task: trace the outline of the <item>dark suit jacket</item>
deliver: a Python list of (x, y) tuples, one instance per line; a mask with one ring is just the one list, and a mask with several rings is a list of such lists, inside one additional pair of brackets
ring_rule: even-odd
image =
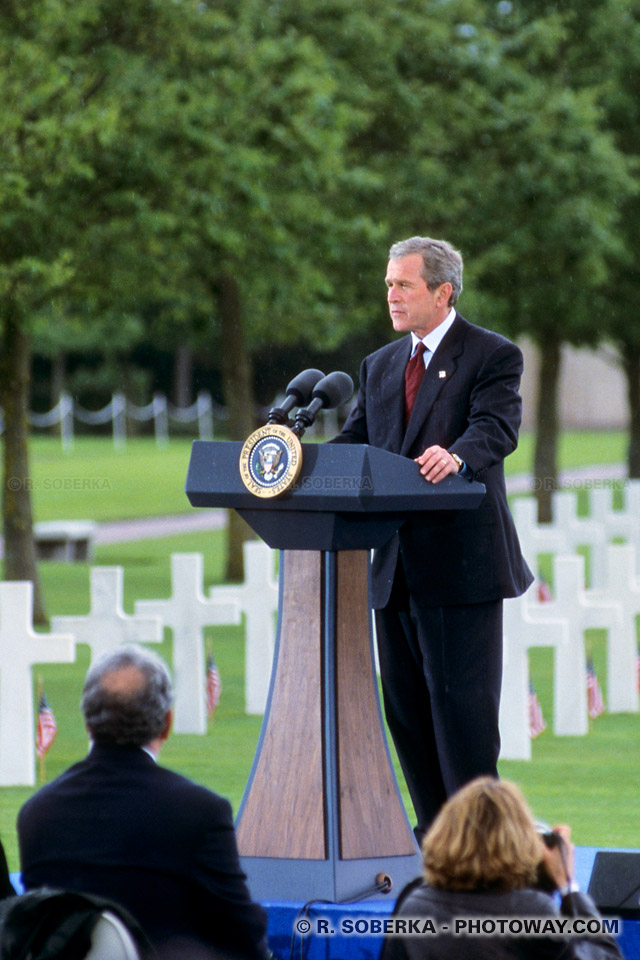
[[(540, 936), (529, 938), (522, 936), (510, 937), (502, 935), (456, 936), (449, 933), (440, 936), (428, 935), (417, 937), (391, 937), (385, 940), (380, 960), (459, 960), (462, 956), (468, 960), (621, 960), (622, 956), (613, 938), (607, 935), (598, 935), (562, 937)], [(563, 899), (560, 912), (550, 895), (534, 889), (515, 890), (510, 892), (454, 891), (435, 889), (421, 883), (406, 895), (402, 892), (394, 912), (397, 916), (430, 918), (437, 930), (445, 926), (452, 931), (455, 918), (512, 918), (516, 920), (526, 917), (549, 918), (563, 916), (597, 917), (598, 913), (590, 897), (579, 893), (570, 894)]]
[(11, 883), (10, 880), (6, 858), (1, 842), (0, 843), (0, 899), (5, 899), (3, 898), (14, 896), (15, 892)]
[(131, 913), (156, 947), (167, 949), (167, 944), (178, 939), (190, 942), (192, 956), (259, 958), (266, 957), (266, 917), (261, 907), (251, 902), (238, 857), (230, 804), (223, 798), (177, 774), (157, 765), (143, 750), (94, 745), (89, 755), (29, 799), (19, 812), (18, 827), (23, 882), (28, 890), (44, 885), (93, 894), (117, 901)]
[(502, 336), (473, 325), (458, 315), (431, 359), (417, 395), (413, 412), (404, 433), (404, 371), (410, 354), (411, 336), (406, 336), (369, 355), (361, 365), (358, 399), (343, 429), (333, 442), (366, 443), (413, 459), (435, 443), (455, 453), (466, 463), (472, 478), (486, 484), (486, 495), (478, 510), (429, 511), (413, 516), (387, 545), (377, 551), (372, 568), (372, 603), (378, 609), (388, 602), (400, 548), (408, 584), (415, 601), (425, 606), (459, 605), (486, 602), (522, 594), (534, 579), (522, 556), (507, 502), (503, 461), (516, 447), (521, 417), (520, 380), (523, 363), (520, 349)]

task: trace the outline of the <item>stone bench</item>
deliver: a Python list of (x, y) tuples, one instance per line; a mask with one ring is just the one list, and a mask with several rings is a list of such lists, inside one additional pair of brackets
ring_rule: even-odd
[(34, 540), (36, 555), (39, 560), (51, 560), (67, 562), (82, 561), (91, 561), (93, 554), (93, 542), (97, 524), (91, 521), (49, 521), (34, 524)]

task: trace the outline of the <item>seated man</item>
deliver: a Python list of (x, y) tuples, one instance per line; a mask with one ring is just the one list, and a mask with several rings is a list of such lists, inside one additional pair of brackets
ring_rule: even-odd
[(156, 757), (169, 734), (172, 717), (172, 685), (166, 665), (157, 655), (137, 646), (124, 646), (100, 659), (88, 672), (82, 696), (82, 710), (92, 745), (87, 757), (40, 790), (23, 806), (17, 819), (23, 881), (27, 891), (44, 885), (97, 895), (117, 902), (132, 913), (162, 958), (266, 958), (266, 917), (261, 907), (251, 901), (239, 861), (230, 804), (218, 795), (157, 764)]

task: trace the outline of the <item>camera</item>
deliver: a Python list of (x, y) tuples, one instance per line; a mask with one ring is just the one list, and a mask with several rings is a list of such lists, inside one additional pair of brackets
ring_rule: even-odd
[(559, 834), (554, 832), (550, 826), (542, 822), (536, 823), (536, 828), (543, 842), (548, 849), (552, 849), (558, 846), (562, 843), (562, 838)]
[[(560, 846), (562, 839), (560, 835), (554, 832), (550, 826), (539, 821), (536, 825), (537, 831), (546, 847), (550, 850)], [(556, 882), (549, 874), (545, 863), (542, 860), (538, 867), (537, 874), (536, 887), (541, 890), (548, 893), (553, 893), (557, 888)]]

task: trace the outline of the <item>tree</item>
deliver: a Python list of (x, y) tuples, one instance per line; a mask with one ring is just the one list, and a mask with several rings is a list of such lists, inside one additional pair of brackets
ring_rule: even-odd
[[(55, 317), (63, 334), (110, 342), (142, 324), (140, 305), (148, 305), (148, 330), (191, 329), (194, 317), (213, 316), (224, 346), (222, 369), (232, 436), (244, 436), (253, 428), (252, 379), (243, 312), (250, 309), (253, 340), (273, 333), (272, 313), (280, 311), (279, 336), (287, 338), (298, 318), (286, 322), (285, 303), (304, 311), (317, 339), (328, 338), (337, 312), (328, 302), (325, 274), (317, 259), (334, 244), (333, 186), (344, 172), (341, 151), (350, 125), (358, 119), (340, 99), (327, 57), (308, 36), (277, 36), (262, 28), (262, 5), (250, 1), (229, 13), (187, 0), (175, 5), (140, 0), (120, 11), (96, 0), (84, 0), (68, 10), (65, 2), (47, 0), (3, 9), (3, 130), (12, 162), (3, 170), (5, 245), (0, 252), (6, 363), (16, 354), (18, 335), (29, 367), (29, 336), (39, 320)], [(20, 488), (20, 523), (10, 524), (11, 506), (5, 497), (5, 534), (9, 542), (7, 575), (16, 575), (13, 554), (20, 554), (20, 576), (37, 580), (30, 549), (31, 521), (27, 482)], [(26, 436), (10, 403), (6, 402), (6, 456), (14, 456), (14, 437), (26, 459)], [(26, 379), (20, 379), (21, 409), (26, 409)], [(352, 237), (361, 233), (360, 226), (348, 226)], [(7, 477), (19, 468), (9, 463)]]
[[(218, 6), (219, 40), (209, 49), (210, 65), (217, 81), (215, 97), (211, 96), (210, 75), (181, 62), (168, 83), (178, 85), (183, 96), (165, 99), (164, 134), (156, 139), (157, 155), (162, 158), (167, 220), (162, 266), (168, 318), (178, 290), (198, 289), (203, 300), (214, 305), (213, 323), (206, 333), (219, 343), (223, 391), (228, 415), (226, 433), (232, 439), (244, 439), (255, 428), (254, 413), (252, 353), (266, 341), (293, 342), (305, 336), (317, 345), (327, 345), (348, 329), (348, 320), (331, 300), (330, 268), (341, 254), (340, 235), (358, 243), (366, 236), (366, 218), (346, 222), (339, 208), (350, 176), (346, 152), (349, 136), (360, 119), (336, 84), (333, 62), (308, 33), (282, 29), (282, 20), (256, 2), (246, 2), (223, 13)], [(226, 574), (230, 580), (242, 576), (241, 536), (236, 536), (233, 517)]]
[[(6, 578), (29, 579), (34, 582), (34, 620), (45, 619), (33, 547), (26, 422), (32, 330), (39, 317), (54, 316), (63, 323), (70, 303), (84, 307), (87, 325), (94, 321), (87, 308), (111, 302), (111, 317), (122, 323), (118, 303), (131, 306), (133, 292), (146, 289), (156, 227), (150, 195), (154, 178), (147, 179), (143, 151), (134, 159), (131, 140), (120, 126), (126, 105), (153, 91), (157, 78), (152, 59), (173, 56), (180, 47), (186, 11), (197, 12), (197, 4), (171, 5), (139, 0), (121, 11), (97, 0), (82, 0), (72, 5), (59, 0), (5, 4), (0, 9), (0, 130), (4, 147), (0, 178), (0, 326), (2, 347), (0, 397), (4, 412), (3, 516)], [(144, 180), (145, 192), (138, 197), (135, 186)]]
[(484, 296), (514, 336), (529, 335), (540, 349), (541, 359), (534, 472), (538, 482), (539, 520), (550, 519), (551, 492), (557, 487), (557, 395), (562, 342), (595, 343), (603, 336), (602, 316), (594, 310), (594, 299), (610, 274), (610, 261), (620, 256), (620, 202), (635, 190), (628, 164), (605, 125), (599, 101), (599, 86), (572, 74), (575, 53), (568, 52), (588, 29), (588, 18), (553, 8), (529, 19), (529, 7), (506, 19), (492, 57), (483, 52), (479, 69), (485, 72), (493, 67), (495, 76), (486, 78), (494, 94), (490, 109), (478, 117), (485, 174), (475, 208), (466, 225), (473, 254), (472, 273)]
[[(0, 47), (0, 126), (5, 160), (0, 175), (0, 316), (2, 351), (0, 362), (0, 401), (4, 410), (3, 517), (5, 552), (5, 576), (9, 579), (31, 579), (34, 585), (34, 621), (44, 620), (43, 603), (37, 575), (33, 542), (26, 418), (30, 365), (30, 318), (41, 309), (69, 282), (73, 274), (73, 257), (70, 246), (67, 188), (69, 180), (87, 176), (82, 160), (71, 145), (91, 132), (90, 109), (66, 113), (66, 128), (53, 122), (52, 107), (64, 115), (69, 86), (77, 103), (84, 96), (90, 98), (90, 86), (70, 77), (68, 65), (55, 63), (50, 56), (41, 60), (42, 43), (31, 17), (33, 4), (20, 6), (5, 5), (0, 12), (2, 36)], [(55, 4), (43, 5), (40, 29), (54, 31)], [(65, 210), (64, 225), (52, 214), (56, 204)]]
[(598, 313), (603, 328), (618, 348), (626, 378), (630, 413), (628, 459), (628, 473), (630, 478), (640, 478), (640, 287), (638, 283), (637, 252), (640, 247), (640, 185), (637, 180), (640, 169), (640, 110), (637, 93), (640, 82), (640, 3), (626, 0), (609, 0), (597, 4), (592, 12), (593, 26), (590, 36), (590, 49), (585, 52), (583, 71), (588, 79), (599, 82), (599, 100), (618, 149), (631, 162), (636, 190), (619, 198), (619, 220), (618, 231), (621, 250), (619, 256), (610, 259), (608, 281), (601, 291)]

